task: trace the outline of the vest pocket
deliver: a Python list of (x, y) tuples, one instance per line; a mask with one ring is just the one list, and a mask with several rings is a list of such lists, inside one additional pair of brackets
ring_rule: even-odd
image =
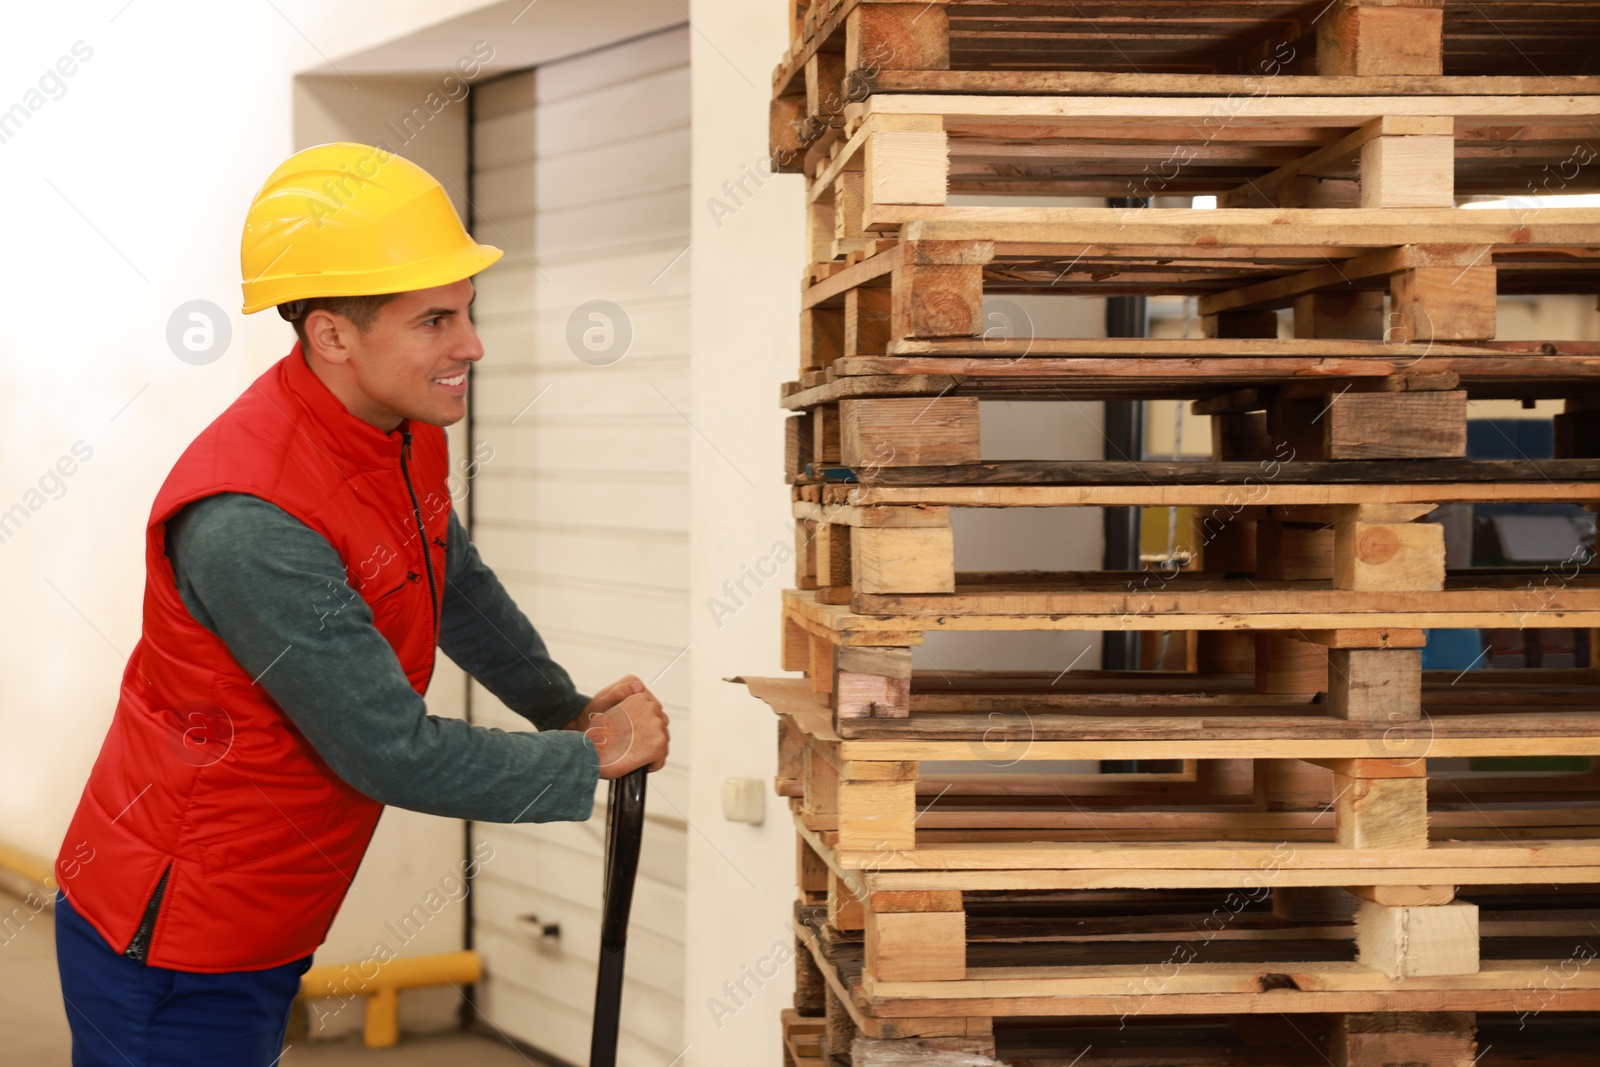
[(123, 955), (143, 964), (147, 956), (161, 902), (163, 898), (171, 870), (170, 862), (163, 872), (145, 907), (141, 920)]

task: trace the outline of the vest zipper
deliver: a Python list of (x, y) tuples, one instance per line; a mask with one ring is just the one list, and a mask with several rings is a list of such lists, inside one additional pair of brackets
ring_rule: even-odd
[(432, 616), (436, 635), (438, 629), (439, 617), (438, 593), (429, 544), (415, 491), (409, 478), (407, 463), (411, 445), (412, 436), (409, 430), (402, 430), (403, 444), (401, 455), (401, 472), (409, 494), (419, 537), (419, 542), (424, 551), (425, 567), (430, 589), (430, 604), (433, 610)]
[(170, 863), (163, 873), (152, 895), (147, 904), (142, 918), (124, 955), (138, 962), (144, 962), (147, 954), (159, 908), (170, 871)]

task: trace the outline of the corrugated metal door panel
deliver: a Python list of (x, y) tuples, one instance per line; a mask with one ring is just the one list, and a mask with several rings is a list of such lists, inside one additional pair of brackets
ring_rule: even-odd
[[(688, 395), (689, 90), (686, 26), (498, 80), (475, 89), (473, 226), (477, 238), (505, 249), (504, 260), (478, 278), (475, 317), (487, 351), (473, 378), (473, 540), (582, 691), (591, 692), (630, 672), (648, 681), (674, 720), (674, 765), (652, 777), (650, 815), (633, 914), (620, 1064), (659, 1067), (680, 1053), (683, 1011), (686, 760), (689, 637), (687, 473), (690, 435)], [(604, 809), (586, 824), (475, 825), (475, 843), (495, 849), (476, 882), (475, 941), (489, 966), (480, 1004), (494, 1026), (572, 1063), (586, 1060), (600, 916)], [(568, 340), (592, 322), (576, 311), (595, 299), (620, 306), (633, 336), (622, 358), (609, 363)], [(483, 725), (517, 730), (526, 724), (479, 685), (472, 686), (473, 718)], [(541, 939), (529, 915), (562, 928), (558, 939)]]

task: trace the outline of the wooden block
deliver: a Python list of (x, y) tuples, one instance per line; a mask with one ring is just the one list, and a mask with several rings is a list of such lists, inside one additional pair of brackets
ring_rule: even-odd
[(818, 50), (807, 60), (804, 71), (807, 108), (809, 115), (834, 117), (843, 115), (845, 102), (843, 82), (846, 73), (843, 53)]
[(1443, 67), (1443, 10), (1436, 6), (1381, 6), (1365, 3), (1357, 5), (1346, 0), (1318, 21), (1316, 56), (1318, 74), (1371, 76), (1392, 75), (1441, 75)]
[(1333, 579), (1335, 588), (1354, 590), (1441, 591), (1445, 586), (1445, 530), (1440, 523), (1382, 523), (1352, 522), (1336, 524), (1333, 557)]
[(1331, 1028), (1329, 1054), (1335, 1067), (1476, 1067), (1480, 1057), (1475, 1036), (1475, 1019), (1472, 1013), (1441, 1013), (1399, 1013), (1349, 1014), (1335, 1016)]
[(841, 1067), (853, 1067), (853, 1046), (858, 1036), (858, 1031), (848, 1005), (837, 996), (833, 983), (829, 982), (824, 989), (826, 1026), (820, 1048), (826, 1061)]
[[(776, 778), (779, 783), (790, 782), (798, 782), (803, 784), (804, 768), (804, 755), (806, 748), (804, 736), (791, 720), (781, 715), (778, 720), (778, 762)], [(808, 847), (802, 843), (802, 851), (809, 851)]]
[(823, 815), (836, 815), (838, 810), (839, 776), (837, 768), (815, 747), (808, 745), (803, 754), (803, 775), (802, 810), (810, 814)]
[(769, 109), (769, 143), (772, 168), (775, 172), (796, 173), (803, 171), (805, 150), (808, 143), (806, 134), (808, 110), (804, 91), (773, 97)]
[(1196, 635), (1196, 670), (1202, 674), (1253, 674), (1255, 669), (1255, 643), (1250, 634), (1236, 631), (1198, 631)]
[(838, 843), (840, 849), (875, 851), (888, 864), (896, 850), (912, 850), (915, 846), (914, 822), (916, 816), (915, 781), (852, 781), (841, 780), (839, 784)]
[(974, 264), (927, 264), (908, 262), (894, 272), (891, 284), (892, 298), (891, 334), (894, 339), (978, 336), (982, 331), (982, 266)]
[(840, 439), (841, 429), (839, 404), (830, 404), (817, 406), (812, 412), (813, 422), (812, 440), (813, 446), (812, 462), (819, 464), (840, 464)]
[(909, 913), (889, 913), (867, 912), (865, 923), (866, 972), (881, 981), (927, 981), (958, 980), (966, 978), (966, 937), (965, 914), (960, 910), (948, 912)]
[(1212, 441), (1212, 459), (1220, 461), (1255, 460), (1265, 459), (1273, 454), (1273, 441), (1269, 433), (1266, 412), (1253, 411), (1215, 415), (1211, 419)]
[(841, 646), (838, 650), (836, 660), (839, 670), (855, 673), (884, 675), (892, 678), (909, 681), (912, 675), (913, 651), (908, 647)]
[(1277, 338), (1279, 330), (1278, 317), (1274, 311), (1227, 311), (1201, 317), (1203, 336), (1210, 338)]
[(1297, 296), (1293, 304), (1294, 337), (1304, 339), (1382, 339), (1386, 323), (1384, 293), (1379, 291), (1358, 291), (1342, 293), (1310, 293)]
[(841, 400), (841, 458), (844, 465), (872, 467), (969, 464), (979, 462), (979, 408), (976, 396), (944, 396), (929, 400), (920, 397)]
[(891, 306), (891, 291), (886, 288), (857, 287), (845, 292), (843, 318), (843, 350), (850, 355), (885, 355), (889, 341)]
[(792, 1003), (797, 1012), (805, 1016), (822, 1016), (826, 1010), (825, 998), (826, 980), (811, 953), (797, 935), (795, 941), (795, 988)]
[(877, 674), (868, 674), (834, 670), (833, 688), (836, 716), (839, 720), (876, 717), (907, 717), (910, 711), (909, 679), (899, 679)]
[(1323, 580), (1333, 576), (1335, 540), (1333, 527), (1266, 519), (1255, 523), (1257, 533), (1256, 572), (1262, 578), (1278, 580)]
[(850, 587), (852, 583), (852, 551), (853, 531), (849, 526), (819, 521), (816, 525), (815, 549), (816, 565), (815, 575), (819, 587)]
[(810, 897), (825, 895), (829, 889), (829, 869), (826, 863), (804, 837), (796, 834), (797, 846), (797, 885), (803, 900)]
[(787, 615), (782, 622), (783, 629), (781, 645), (782, 669), (786, 671), (805, 671), (811, 668), (811, 634)]
[(863, 4), (850, 11), (847, 20), (845, 64), (849, 71), (871, 68), (890, 70), (946, 70), (950, 67), (948, 18), (943, 5), (920, 3), (896, 4)]
[(877, 237), (862, 228), (867, 202), (866, 177), (863, 171), (844, 171), (837, 176), (833, 184), (833, 239), (828, 258), (840, 258), (865, 248)]
[(953, 532), (950, 528), (925, 527), (921, 528), (862, 528), (855, 530), (851, 543), (854, 555), (852, 588), (861, 593), (916, 593), (955, 592), (955, 578)]
[(1191, 513), (1194, 528), (1193, 540), (1200, 548), (1200, 566), (1209, 571), (1242, 574), (1251, 574), (1257, 571), (1257, 540), (1256, 520), (1231, 507), (1220, 507), (1207, 511), (1196, 507)]
[(803, 475), (807, 466), (812, 460), (814, 449), (812, 434), (814, 419), (810, 412), (789, 417), (785, 421), (785, 469), (788, 474)]
[(1348, 892), (1361, 899), (1388, 906), (1437, 906), (1453, 903), (1455, 890), (1454, 885), (1430, 886), (1394, 886), (1384, 885), (1347, 887)]
[(802, 309), (800, 317), (801, 353), (801, 372), (825, 368), (843, 354), (843, 337), (844, 325), (842, 315), (838, 309), (820, 308)]
[(1438, 906), (1390, 906), (1363, 900), (1356, 917), (1356, 937), (1359, 962), (1392, 978), (1470, 974), (1477, 974), (1479, 967), (1479, 918), (1477, 904), (1461, 902)]
[(1328, 712), (1335, 718), (1366, 723), (1386, 723), (1390, 721), (1415, 721), (1422, 717), (1422, 650), (1414, 648), (1330, 648), (1328, 653)]
[(1417, 343), (1433, 340), (1490, 340), (1496, 337), (1496, 313), (1497, 271), (1493, 265), (1422, 267), (1396, 272), (1390, 279), (1391, 316), (1385, 339), (1392, 343)]
[(963, 910), (964, 900), (962, 892), (958, 890), (922, 890), (918, 891), (879, 891), (871, 894), (870, 903), (871, 910), (878, 913), (938, 912), (954, 912)]
[(1260, 693), (1296, 693), (1327, 692), (1329, 684), (1329, 656), (1321, 647), (1298, 640), (1291, 632), (1261, 631), (1256, 634), (1255, 667), (1255, 688)]
[(1360, 904), (1358, 899), (1338, 887), (1310, 886), (1276, 886), (1271, 893), (1273, 915), (1279, 919), (1314, 922), (1347, 922), (1352, 920)]
[[(834, 192), (831, 186), (807, 205), (805, 214), (806, 226), (805, 240), (809, 260), (814, 264), (828, 263), (836, 257), (837, 221)], [(802, 358), (806, 356), (807, 342), (802, 338)]]
[(1335, 773), (1333, 781), (1335, 793), (1336, 839), (1343, 846), (1353, 848), (1425, 848), (1428, 844), (1427, 780), (1423, 778), (1376, 779), (1354, 778)]
[(866, 913), (864, 895), (858, 882), (853, 883), (842, 879), (830, 868), (827, 874), (828, 923), (839, 931), (861, 931), (866, 923)]
[(1463, 389), (1389, 393), (1345, 391), (1324, 398), (1278, 401), (1269, 410), (1269, 429), (1274, 439), (1289, 443), (1297, 460), (1408, 458), (1461, 458), (1466, 452), (1466, 393)]
[(1253, 761), (1253, 796), (1256, 807), (1261, 810), (1284, 811), (1326, 810), (1334, 795), (1332, 772), (1299, 760), (1257, 759)]
[(1454, 136), (1380, 136), (1368, 141), (1361, 148), (1360, 163), (1361, 179), (1359, 207), (1454, 207)]
[(873, 204), (914, 205), (945, 205), (949, 159), (948, 137), (943, 130), (931, 131), (877, 130), (866, 137), (865, 152), (868, 201)]
[(814, 633), (810, 635), (810, 661), (807, 673), (812, 684), (813, 693), (828, 694), (833, 692), (835, 670), (834, 659), (834, 646), (828, 638)]
[(795, 566), (795, 576), (796, 588), (811, 590), (818, 588), (817, 571), (816, 542), (818, 525), (815, 521), (800, 519), (795, 524), (796, 551)]

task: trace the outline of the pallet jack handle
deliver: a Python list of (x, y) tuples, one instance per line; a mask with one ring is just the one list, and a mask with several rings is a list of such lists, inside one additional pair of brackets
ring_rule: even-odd
[(615, 1067), (619, 1028), (627, 929), (643, 834), (647, 768), (641, 767), (611, 781), (607, 809), (607, 835), (604, 874), (603, 918), (589, 1067)]

